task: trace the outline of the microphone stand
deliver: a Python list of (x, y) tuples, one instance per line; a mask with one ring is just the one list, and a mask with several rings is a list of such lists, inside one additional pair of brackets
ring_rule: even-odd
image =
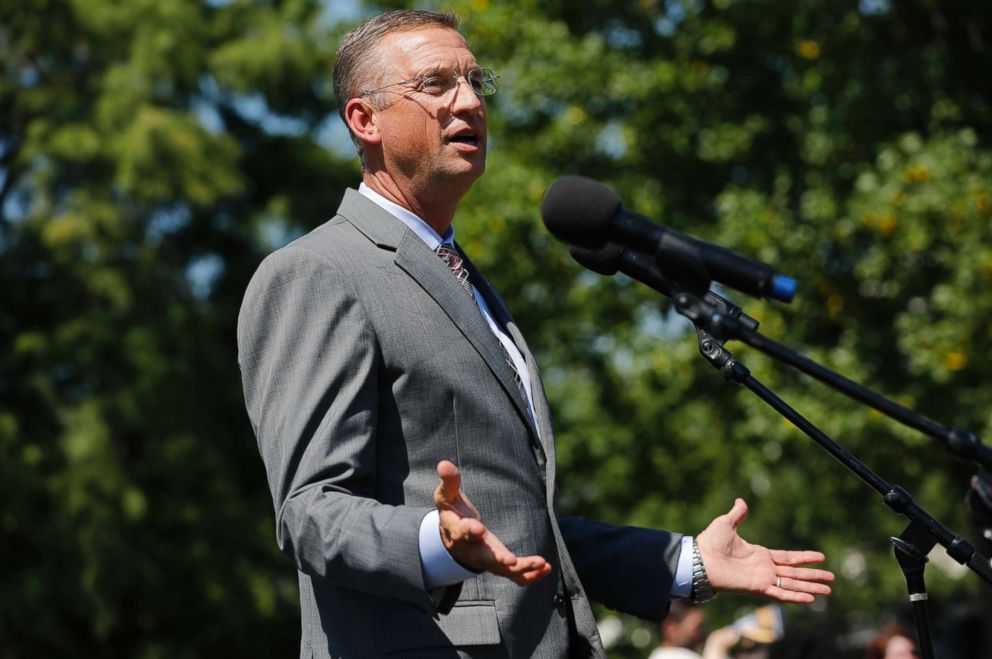
[(696, 244), (691, 238), (673, 232), (664, 234), (658, 243), (653, 259), (661, 274), (667, 277), (673, 299), (678, 292), (697, 297), (704, 297), (710, 313), (731, 319), (720, 328), (722, 340), (737, 339), (817, 379), (838, 391), (938, 440), (950, 452), (962, 458), (976, 462), (988, 472), (992, 472), (992, 448), (986, 447), (975, 434), (960, 428), (948, 429), (927, 418), (872, 391), (757, 333), (757, 322), (749, 317), (736, 305), (709, 292), (711, 279), (708, 268)]
[[(988, 583), (992, 585), (992, 564), (965, 539), (955, 535), (915, 503), (911, 495), (902, 487), (888, 483), (824, 433), (751, 375), (750, 371), (723, 346), (726, 340), (736, 338), (796, 366), (846, 393), (846, 389), (861, 390), (858, 399), (870, 404), (886, 401), (888, 409), (902, 408), (909, 417), (915, 414), (885, 399), (767, 339), (754, 340), (756, 333), (739, 320), (740, 309), (733, 305), (704, 300), (699, 293), (708, 289), (708, 281), (701, 287), (699, 278), (690, 277), (691, 286), (672, 285), (672, 297), (676, 310), (696, 326), (700, 352), (708, 362), (723, 373), (726, 379), (746, 387), (807, 435), (842, 464), (883, 497), (885, 504), (895, 512), (909, 519), (910, 523), (898, 537), (891, 538), (896, 558), (905, 577), (914, 615), (919, 645), (924, 659), (934, 658), (927, 605), (928, 596), (924, 576), (928, 553), (938, 542), (955, 561), (966, 566)], [(974, 435), (967, 433), (972, 439), (949, 445), (977, 458), (987, 458), (988, 452), (974, 449), (981, 444)]]
[(884, 397), (828, 369), (806, 357), (756, 332), (745, 331), (738, 336), (727, 337), (737, 339), (805, 373), (853, 399), (868, 405), (895, 420), (935, 439), (949, 452), (963, 459), (974, 462), (987, 470), (992, 470), (992, 448), (985, 446), (976, 434), (960, 428), (946, 428), (924, 416)]

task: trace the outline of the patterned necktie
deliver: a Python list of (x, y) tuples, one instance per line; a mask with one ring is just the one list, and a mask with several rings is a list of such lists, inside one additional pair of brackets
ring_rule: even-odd
[[(448, 267), (473, 301), (476, 301), (468, 270), (464, 265), (464, 261), (455, 250), (452, 245), (442, 243), (435, 249), (436, 253)], [(506, 363), (510, 368), (514, 377), (514, 381), (524, 400), (529, 403), (529, 397), (513, 360), (501, 340), (497, 336), (497, 341), (502, 349)]]
[(453, 248), (452, 246), (442, 243), (435, 250), (435, 252), (449, 268), (472, 299), (475, 300), (473, 289), (469, 279), (469, 273), (464, 265), (464, 261)]

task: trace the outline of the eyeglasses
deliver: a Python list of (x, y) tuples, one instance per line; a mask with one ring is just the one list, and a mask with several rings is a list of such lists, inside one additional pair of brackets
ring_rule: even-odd
[(458, 78), (464, 78), (477, 96), (483, 97), (493, 95), (496, 91), (500, 76), (490, 69), (474, 68), (463, 75), (448, 71), (439, 71), (389, 84), (379, 88), (363, 91), (361, 96), (365, 97), (394, 86), (416, 83), (414, 91), (440, 97), (445, 96), (458, 86)]

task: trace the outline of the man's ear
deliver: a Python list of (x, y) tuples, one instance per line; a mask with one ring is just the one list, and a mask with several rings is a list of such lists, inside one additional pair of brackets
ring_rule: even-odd
[(353, 98), (346, 104), (344, 116), (347, 124), (354, 135), (364, 143), (371, 144), (378, 144), (382, 141), (379, 129), (378, 115), (375, 110), (364, 98)]

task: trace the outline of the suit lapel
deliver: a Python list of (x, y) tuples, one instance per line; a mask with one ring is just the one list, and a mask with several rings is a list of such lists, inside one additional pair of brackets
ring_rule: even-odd
[[(357, 191), (347, 189), (339, 209), (339, 215), (344, 217), (379, 247), (395, 251), (394, 262), (423, 288), (437, 303), (483, 359), (503, 387), (519, 413), (534, 435), (538, 436), (526, 402), (517, 387), (512, 370), (506, 363), (505, 353), (480, 312), (476, 304), (453, 275), (446, 264), (417, 236), (399, 220)], [(473, 284), (482, 291), (493, 312), (509, 316), (502, 302), (491, 287), (466, 258)], [(527, 355), (529, 365), (533, 359)]]
[(382, 208), (353, 189), (346, 189), (338, 211), (339, 215), (345, 218), (370, 240), (379, 247), (395, 251), (408, 230), (405, 224)]
[(546, 458), (553, 463), (554, 453), (549, 411), (540, 376), (537, 369), (535, 360), (521, 332), (501, 297), (488, 279), (482, 275), (470, 260), (463, 255), (466, 266), (476, 287), (485, 298), (490, 310), (496, 319), (506, 330), (525, 360), (531, 383), (531, 393), (536, 416), (540, 431), (538, 436)]
[(512, 338), (525, 358), (531, 383), (531, 393), (537, 419), (540, 429), (540, 436), (543, 448), (549, 461), (554, 464), (554, 446), (552, 430), (550, 419), (550, 413), (541, 378), (535, 360), (515, 322), (511, 319), (505, 325)]
[[(480, 312), (476, 303), (452, 274), (445, 263), (412, 232), (408, 232), (398, 246), (395, 259), (396, 264), (421, 285), (427, 293), (431, 295), (480, 355), (497, 378), (523, 419), (534, 432), (532, 419), (517, 387), (512, 370), (506, 362), (505, 353)], [(470, 270), (470, 275), (476, 274)]]

